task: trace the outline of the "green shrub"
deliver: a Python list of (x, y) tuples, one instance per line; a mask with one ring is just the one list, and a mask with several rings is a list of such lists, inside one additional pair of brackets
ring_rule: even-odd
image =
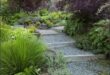
[(91, 43), (92, 43), (92, 47), (95, 49), (96, 49), (100, 52), (108, 52), (109, 51), (110, 53), (110, 30), (109, 26), (110, 24), (110, 20), (102, 20), (97, 23), (95, 23), (95, 25), (91, 30), (89, 34), (89, 38)]
[[(3, 11), (5, 12), (1, 13), (2, 18), (3, 22), (5, 22), (10, 25), (14, 25), (14, 23), (18, 22), (19, 19), (29, 16), (26, 12), (22, 11), (17, 12), (13, 12), (13, 13), (9, 11), (7, 12)], [(8, 10), (7, 8), (6, 10)]]
[(23, 70), (25, 71), (23, 72), (21, 72), (14, 75), (39, 75), (40, 69), (36, 69), (36, 68), (32, 66)]
[(58, 54), (55, 56), (48, 56), (47, 61), (48, 59), (48, 65), (47, 63), (48, 66), (53, 68), (56, 69), (60, 68), (65, 67), (65, 65), (66, 63), (64, 58), (62, 54)]
[(54, 26), (61, 25), (65, 25), (65, 22), (64, 21), (72, 15), (69, 13), (58, 11), (56, 12), (49, 12), (44, 15), (40, 15), (41, 19), (42, 19), (42, 23), (47, 24), (47, 26), (51, 27)]
[(39, 10), (38, 13), (42, 16), (48, 15), (49, 13), (50, 12), (46, 9), (41, 9), (43, 10)]
[(10, 22), (12, 25), (17, 22), (18, 22), (19, 19), (29, 16), (26, 12), (22, 11), (21, 11), (17, 13), (15, 13), (15, 14), (11, 16), (11, 20), (10, 21), (12, 22)]
[(110, 20), (102, 20), (94, 24), (94, 26), (90, 31), (89, 33), (85, 35), (79, 35), (81, 36), (77, 37), (76, 42), (77, 47), (81, 48), (82, 49), (88, 50), (92, 50), (96, 53), (109, 53), (110, 51), (110, 31), (109, 27), (110, 23)]
[(88, 37), (88, 35), (77, 35), (76, 37), (75, 35), (76, 43), (77, 44), (75, 44), (78, 48), (86, 50), (92, 50), (91, 43)]
[(67, 69), (66, 64), (65, 58), (64, 58), (62, 54), (58, 54), (58, 53), (54, 56), (48, 56), (47, 61), (48, 59), (48, 65), (47, 63), (48, 67), (48, 73), (51, 75), (71, 75), (70, 71)]
[(25, 29), (16, 29), (16, 31), (15, 29), (11, 35), (11, 39), (9, 39), (9, 40), (2, 43), (0, 49), (1, 56), (0, 57), (0, 71), (1, 75), (11, 75), (15, 74), (19, 72), (23, 72), (24, 70), (25, 69), (31, 66), (37, 66), (37, 68), (42, 68), (40, 67), (44, 64), (45, 60), (44, 55), (44, 50), (46, 49), (44, 45), (41, 43), (40, 39), (39, 39), (35, 36), (30, 33)]
[(72, 36), (77, 35), (81, 33), (82, 33), (83, 28), (84, 26), (83, 25), (85, 24), (78, 19), (68, 19), (67, 21), (67, 25), (65, 25), (65, 31), (68, 35)]

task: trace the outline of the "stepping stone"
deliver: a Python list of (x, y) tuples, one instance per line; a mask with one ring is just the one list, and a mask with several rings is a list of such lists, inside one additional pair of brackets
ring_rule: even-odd
[(53, 30), (37, 30), (37, 32), (38, 32), (42, 35), (52, 35), (59, 34), (59, 33)]

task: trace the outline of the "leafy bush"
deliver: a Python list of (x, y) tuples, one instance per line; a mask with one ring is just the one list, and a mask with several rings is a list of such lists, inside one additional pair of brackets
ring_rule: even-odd
[(65, 26), (65, 31), (68, 35), (73, 36), (77, 34), (83, 33), (82, 32), (84, 28), (84, 26), (83, 22), (80, 21), (80, 19), (69, 19), (68, 18), (67, 23)]
[[(70, 11), (74, 14), (73, 17), (74, 18), (76, 18), (76, 23), (78, 18), (80, 22), (83, 22), (83, 27), (81, 24), (81, 27), (79, 26), (81, 28), (83, 28), (83, 31), (84, 33), (88, 32), (91, 28), (93, 24), (94, 23), (103, 18), (99, 16), (101, 15), (98, 15), (97, 13), (98, 11), (101, 6), (104, 5), (105, 2), (107, 2), (107, 0), (83, 0), (85, 1), (81, 0), (69, 0), (68, 4), (69, 3), (70, 4), (69, 7)], [(80, 31), (81, 33), (82, 31), (82, 30)]]
[(66, 67), (66, 62), (62, 54), (58, 54), (58, 53), (54, 56), (48, 56), (47, 61), (48, 59), (48, 64), (47, 64), (49, 68), (48, 69), (48, 73), (51, 75), (71, 75), (70, 72)]
[(76, 37), (75, 35), (76, 43), (75, 45), (77, 45), (75, 46), (81, 49), (88, 50), (92, 50), (93, 49), (91, 45), (91, 43), (88, 37), (88, 35), (77, 35)]
[(16, 23), (19, 19), (29, 16), (26, 12), (22, 11), (21, 11), (17, 13), (15, 13), (15, 14), (11, 16), (11, 21), (10, 19), (11, 23), (12, 24)]
[(34, 26), (29, 26), (26, 28), (30, 31), (29, 32), (33, 33), (36, 32), (36, 27)]
[(14, 75), (39, 75), (40, 69), (36, 69), (36, 68), (32, 66), (30, 67), (25, 69), (24, 72), (21, 72)]
[(93, 21), (96, 17), (96, 14), (101, 5), (102, 5), (108, 0), (83, 0), (85, 1), (79, 0), (70, 0), (70, 10), (74, 12), (75, 14), (81, 18), (86, 20), (87, 21), (91, 21), (91, 18)]
[(1, 56), (0, 61), (1, 65), (0, 63), (0, 71), (1, 75), (11, 75), (15, 74), (19, 72), (23, 72), (24, 70), (25, 69), (31, 66), (36, 66), (38, 68), (42, 68), (40, 67), (44, 64), (45, 60), (44, 55), (44, 50), (46, 49), (44, 45), (41, 43), (40, 39), (36, 38), (36, 36), (35, 36), (30, 33), (25, 29), (17, 29), (13, 31), (14, 32), (10, 34), (11, 36), (11, 38), (9, 40), (2, 43), (0, 49)]
[(2, 18), (3, 22), (4, 22), (10, 25), (14, 25), (14, 23), (18, 22), (19, 19), (29, 16), (26, 12), (22, 11), (18, 11), (20, 12), (13, 12), (15, 13), (9, 12), (5, 13), (7, 12), (3, 12), (3, 14), (1, 13)]
[(38, 8), (43, 0), (23, 0), (25, 1), (17, 0), (9, 0), (8, 3), (11, 10), (18, 10), (22, 9), (28, 11), (32, 11)]
[(97, 24), (96, 22), (94, 28), (92, 28), (89, 34), (89, 37), (92, 44), (92, 46), (94, 49), (98, 49), (100, 53), (101, 52), (108, 52), (109, 51), (110, 53), (109, 49), (110, 51), (110, 31), (109, 27), (110, 23), (110, 20), (103, 20), (99, 21)]
[(94, 50), (95, 53), (109, 53), (110, 51), (110, 31), (109, 27), (110, 23), (110, 20), (102, 20), (94, 24), (94, 26), (90, 31), (88, 34), (81, 36), (83, 35), (78, 36), (82, 38), (77, 38), (77, 44), (76, 42), (77, 47), (82, 48), (80, 49), (90, 50)]
[(48, 15), (49, 11), (46, 9), (41, 9), (43, 10), (39, 10), (38, 12), (40, 16), (43, 16)]
[(64, 59), (62, 54), (58, 54), (55, 56), (48, 56), (47, 60), (48, 58), (48, 66), (54, 68), (55, 69), (65, 67), (66, 61), (65, 63), (65, 59)]
[(48, 15), (47, 12), (44, 16), (40, 15), (41, 19), (41, 22), (45, 24), (49, 27), (56, 26), (59, 24), (63, 25), (61, 24), (64, 24), (60, 22), (63, 20), (67, 20), (67, 18), (72, 14), (63, 12), (59, 11), (56, 11), (58, 12), (48, 12)]

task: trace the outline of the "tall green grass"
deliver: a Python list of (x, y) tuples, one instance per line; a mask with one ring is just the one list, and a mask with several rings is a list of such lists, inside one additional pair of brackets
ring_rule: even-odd
[(28, 32), (27, 30), (23, 29), (15, 29), (17, 30), (12, 30), (14, 31), (10, 34), (11, 36), (9, 40), (1, 43), (0, 52), (1, 53), (0, 56), (1, 54), (0, 59), (0, 74), (3, 75), (13, 75), (19, 72), (21, 72), (25, 70), (23, 69), (30, 67), (30, 66), (34, 66), (38, 68), (39, 68), (45, 63), (45, 59), (44, 54), (46, 48), (44, 44), (35, 36)]
[(9, 36), (9, 35), (11, 32), (11, 27), (7, 25), (0, 21), (0, 45), (1, 43), (2, 42), (8, 40)]

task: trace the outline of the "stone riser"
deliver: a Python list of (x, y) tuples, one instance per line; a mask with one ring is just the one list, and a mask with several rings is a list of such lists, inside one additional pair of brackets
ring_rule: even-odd
[(106, 57), (103, 55), (71, 55), (69, 56), (64, 56), (67, 62), (80, 61), (87, 61), (100, 60), (104, 59)]

